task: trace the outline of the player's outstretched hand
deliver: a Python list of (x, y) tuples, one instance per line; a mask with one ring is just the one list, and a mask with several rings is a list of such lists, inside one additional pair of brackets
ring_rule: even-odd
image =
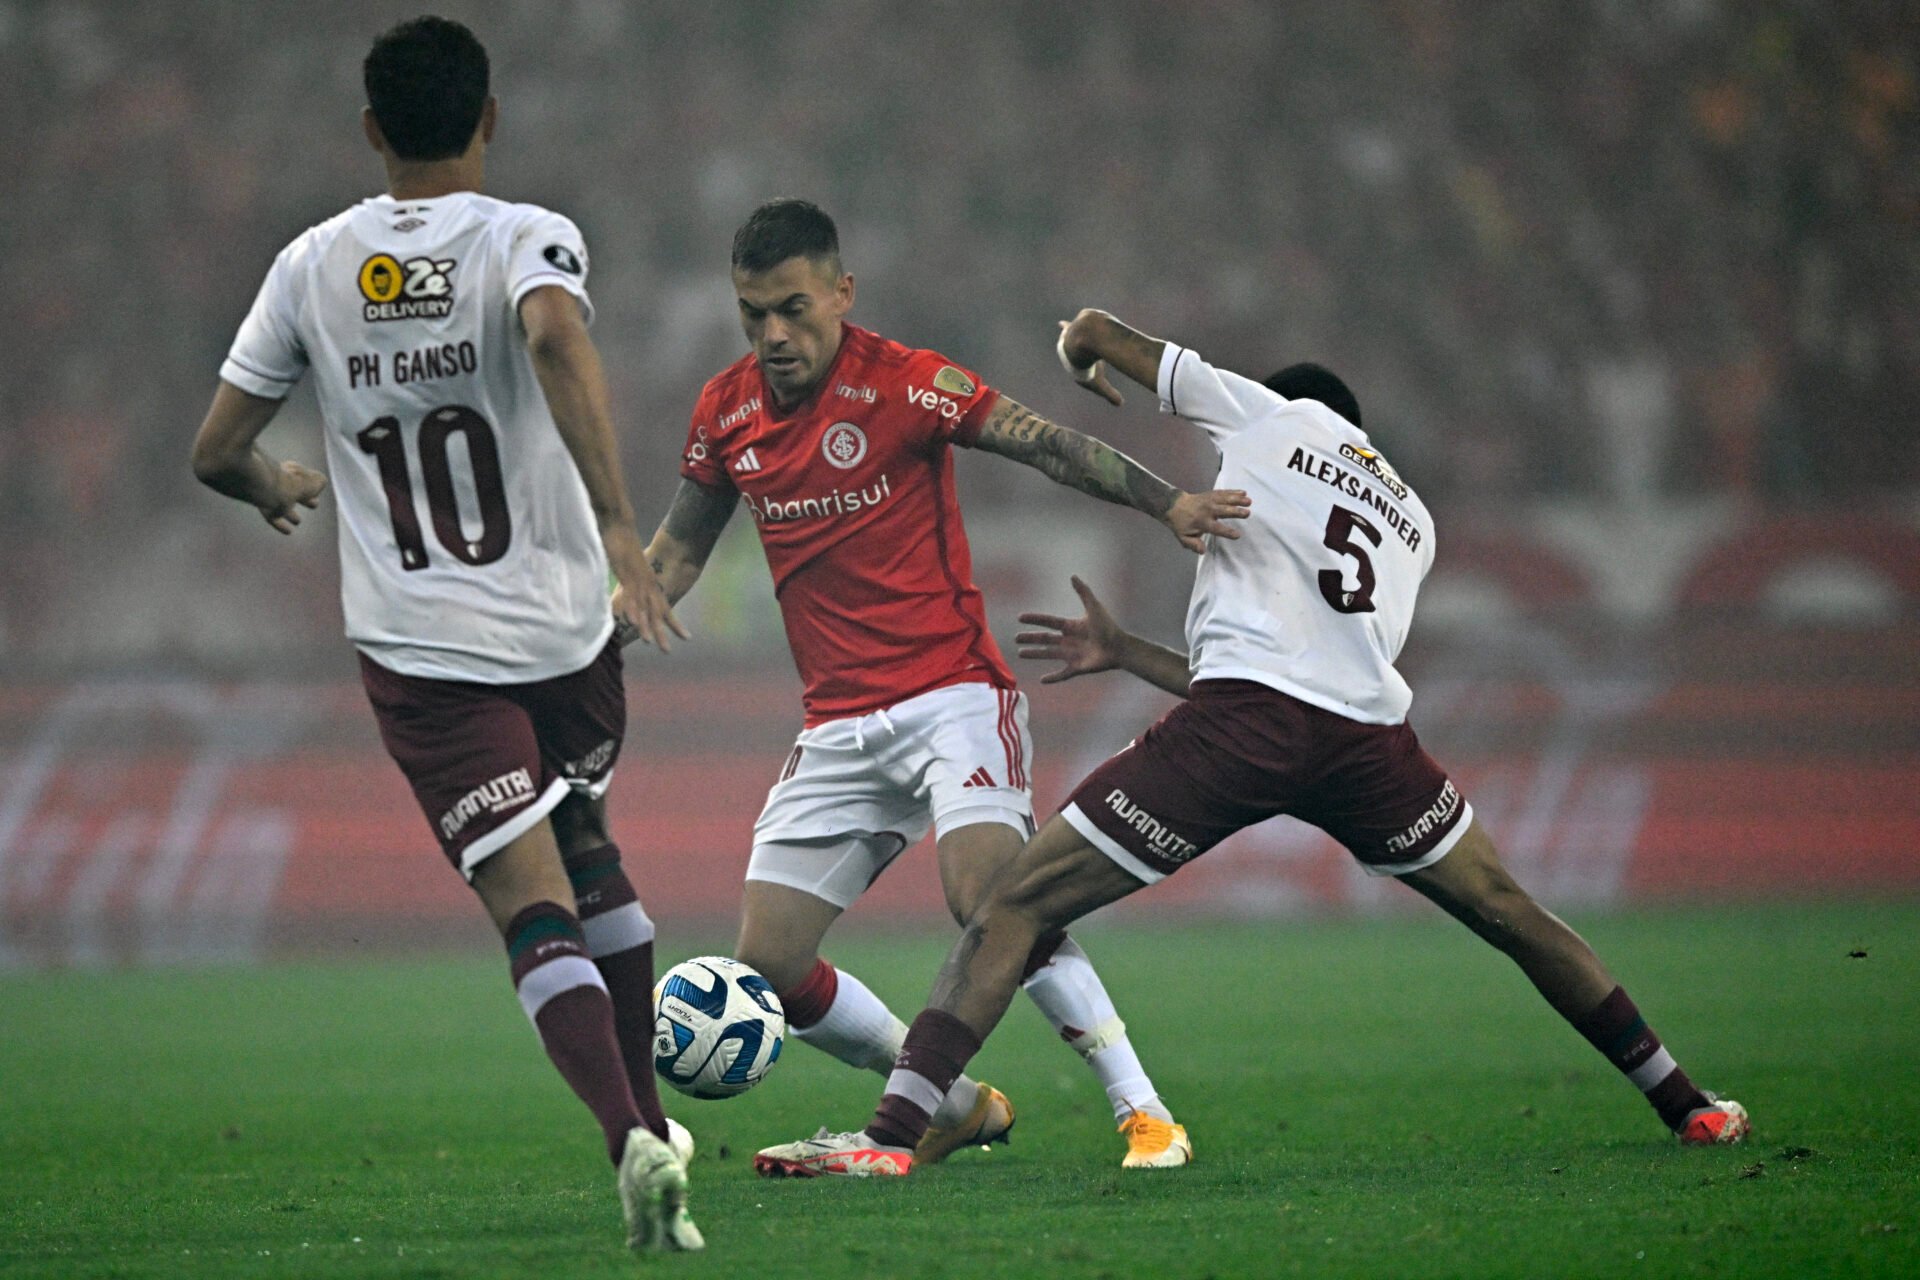
[(1077, 676), (1111, 670), (1119, 665), (1119, 649), (1125, 634), (1093, 592), (1076, 575), (1070, 580), (1086, 611), (1084, 617), (1073, 619), (1035, 612), (1021, 613), (1018, 621), (1048, 629), (1044, 631), (1019, 632), (1016, 636), (1019, 657), (1062, 661), (1061, 668), (1040, 678), (1043, 684), (1057, 683)]
[(1097, 359), (1087, 366), (1077, 365), (1068, 353), (1067, 338), (1072, 322), (1059, 321), (1060, 334), (1056, 344), (1056, 353), (1062, 366), (1075, 382), (1115, 406), (1123, 405), (1124, 400), (1107, 375), (1105, 362)]
[(1183, 546), (1199, 555), (1206, 550), (1205, 537), (1209, 535), (1231, 539), (1239, 538), (1240, 532), (1227, 522), (1247, 518), (1251, 509), (1249, 494), (1240, 490), (1216, 490), (1202, 493), (1182, 493), (1170, 507), (1163, 520)]
[(315, 509), (328, 483), (326, 474), (292, 461), (281, 461), (276, 478), (277, 493), (272, 500), (256, 504), (269, 525), (284, 535), (290, 535), (301, 522), (299, 508)]
[(616, 588), (611, 601), (615, 622), (615, 640), (622, 648), (636, 640), (657, 646), (663, 653), (672, 651), (669, 634), (690, 640), (690, 634), (674, 613), (671, 605), (657, 578), (649, 567), (635, 577), (632, 590), (625, 581)]

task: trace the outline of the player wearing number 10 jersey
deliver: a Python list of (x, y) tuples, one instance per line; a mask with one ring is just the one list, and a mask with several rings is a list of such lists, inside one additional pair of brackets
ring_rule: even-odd
[(652, 1065), (652, 923), (642, 909), (607, 832), (602, 798), (625, 731), (625, 703), (606, 576), (620, 583), (619, 620), (661, 648), (679, 627), (643, 553), (618, 461), (599, 360), (588, 334), (587, 253), (575, 226), (557, 213), (480, 194), (496, 113), (485, 50), (461, 24), (424, 17), (383, 34), (366, 58), (364, 132), (386, 163), (390, 189), (303, 233), (278, 256), (232, 347), (192, 454), (196, 475), (220, 492), (255, 505), (278, 531), (290, 534), (327, 483), (318, 471), (269, 458), (253, 443), (297, 381), (311, 369), (324, 422), (326, 459), (338, 494), (344, 614), (385, 744), (407, 777), (447, 857), (469, 879), (505, 939), (518, 996), (555, 1064), (604, 1129), (635, 1248), (698, 1249), (702, 1242), (685, 1209), (685, 1162), (659, 1106)]

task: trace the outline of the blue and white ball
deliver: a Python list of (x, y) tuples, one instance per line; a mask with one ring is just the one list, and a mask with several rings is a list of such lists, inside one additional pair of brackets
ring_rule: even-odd
[(752, 968), (727, 957), (701, 957), (676, 965), (663, 976), (655, 990), (656, 1017), (654, 1050), (656, 1071), (672, 1088), (694, 1097), (712, 1099), (735, 1096), (757, 1085), (779, 1058), (786, 1028), (784, 1011), (769, 982)]

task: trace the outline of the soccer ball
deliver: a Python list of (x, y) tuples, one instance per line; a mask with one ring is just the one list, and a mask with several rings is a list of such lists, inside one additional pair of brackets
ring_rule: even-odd
[(664, 975), (655, 990), (656, 1016), (654, 1050), (656, 1071), (671, 1087), (691, 1096), (710, 1099), (731, 1097), (749, 1090), (763, 1078), (780, 1055), (786, 1027), (783, 1008), (770, 983), (752, 968), (727, 957), (702, 957), (677, 964)]

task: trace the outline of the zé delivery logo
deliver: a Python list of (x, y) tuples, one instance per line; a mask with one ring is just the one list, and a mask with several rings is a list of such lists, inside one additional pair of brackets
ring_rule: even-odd
[(363, 320), (373, 322), (444, 317), (451, 313), (454, 299), (450, 276), (457, 263), (454, 259), (436, 260), (429, 257), (414, 257), (403, 262), (386, 253), (376, 253), (364, 262), (358, 273), (358, 286), (365, 300)]

